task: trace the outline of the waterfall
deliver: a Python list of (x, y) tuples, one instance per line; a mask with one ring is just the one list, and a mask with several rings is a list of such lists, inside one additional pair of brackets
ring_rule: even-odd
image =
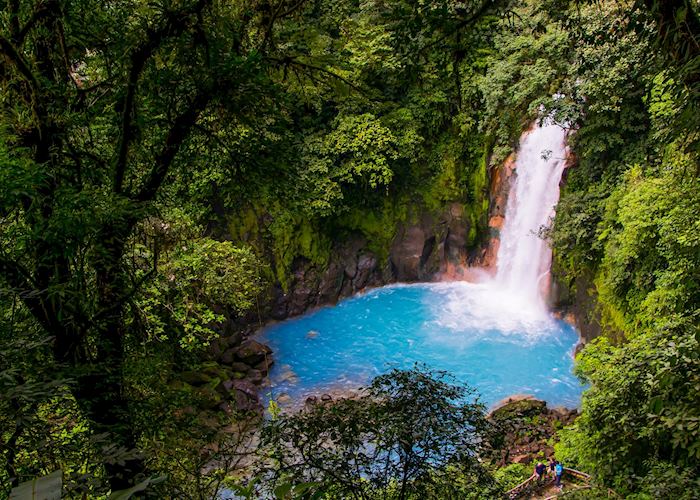
[(500, 244), (496, 258), (497, 270), (494, 280), (496, 285), (505, 290), (519, 302), (541, 309), (545, 309), (545, 297), (548, 286), (551, 261), (551, 248), (539, 235), (541, 228), (549, 225), (559, 198), (559, 184), (565, 167), (568, 152), (565, 129), (551, 122), (546, 122), (541, 125), (535, 125), (521, 137), (515, 165), (515, 179), (510, 188), (505, 215), (505, 221), (500, 234)]

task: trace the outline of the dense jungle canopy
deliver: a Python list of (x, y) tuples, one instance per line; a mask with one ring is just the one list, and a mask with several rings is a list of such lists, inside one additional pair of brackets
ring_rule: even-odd
[[(183, 375), (220, 371), (209, 355), (212, 343), (270, 317), (272, 297), (289, 289), (300, 261), (324, 270), (333, 262), (334, 244), (359, 233), (377, 258), (386, 260), (399, 223), (457, 202), (466, 214), (469, 250), (477, 250), (488, 238), (489, 179), (517, 147), (519, 135), (535, 120), (551, 115), (571, 130), (572, 166), (568, 169), (553, 227), (542, 235), (554, 246), (554, 272), (572, 301), (584, 301), (602, 332), (577, 355), (577, 373), (588, 385), (577, 421), (557, 433), (556, 455), (626, 498), (696, 498), (700, 487), (700, 7), (695, 0), (582, 1), (331, 0), (0, 0), (0, 498), (20, 483), (61, 469), (64, 498), (103, 498), (137, 484), (131, 494), (167, 498), (215, 498), (224, 484), (254, 498), (260, 491), (244, 472), (256, 422), (233, 402), (225, 411), (209, 404), (216, 387), (194, 391)], [(413, 373), (375, 381), (377, 399), (396, 398), (388, 408), (368, 401), (345, 411), (360, 431), (385, 433), (423, 422), (423, 414), (407, 412), (417, 400), (444, 417), (434, 431), (460, 437), (455, 425), (490, 440), (481, 406), (451, 406), (466, 390)], [(455, 454), (433, 442), (435, 454), (404, 488), (389, 480), (366, 490), (366, 498), (499, 498), (498, 467), (470, 460), (479, 448)], [(346, 476), (277, 469), (270, 498), (344, 498)], [(294, 434), (347, 421), (320, 409), (305, 422), (283, 420), (267, 431), (285, 450)]]

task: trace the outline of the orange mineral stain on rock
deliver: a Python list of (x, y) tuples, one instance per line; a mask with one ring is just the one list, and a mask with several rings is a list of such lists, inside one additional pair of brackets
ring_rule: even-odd
[(505, 220), (504, 216), (499, 215), (495, 215), (491, 217), (490, 217), (488, 226), (493, 229), (500, 230), (502, 227)]

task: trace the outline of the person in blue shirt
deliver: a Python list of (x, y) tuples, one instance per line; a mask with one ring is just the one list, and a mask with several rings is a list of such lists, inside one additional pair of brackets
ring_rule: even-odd
[(555, 475), (555, 483), (557, 487), (561, 487), (561, 479), (563, 472), (563, 465), (559, 462), (557, 462), (554, 469)]

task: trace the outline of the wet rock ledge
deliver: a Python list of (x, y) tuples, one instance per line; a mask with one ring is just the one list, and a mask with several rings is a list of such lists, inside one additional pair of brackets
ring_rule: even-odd
[(259, 398), (259, 387), (265, 379), (273, 363), (271, 348), (252, 339), (242, 340), (233, 336), (215, 340), (210, 347), (210, 354), (214, 360), (203, 364), (200, 370), (182, 372), (174, 385), (192, 390), (198, 397), (203, 408), (209, 410), (217, 409), (229, 414), (234, 411), (260, 413), (262, 408)]
[(542, 459), (554, 455), (554, 450), (551, 445), (551, 438), (555, 435), (557, 430), (573, 423), (578, 415), (578, 410), (559, 407), (549, 408), (546, 402), (529, 397), (522, 397), (517, 396), (504, 400), (502, 405), (491, 411), (488, 417), (492, 424), (496, 425), (496, 434), (500, 437), (493, 445), (491, 460), (500, 466), (504, 466), (511, 463), (529, 463), (537, 459)]

